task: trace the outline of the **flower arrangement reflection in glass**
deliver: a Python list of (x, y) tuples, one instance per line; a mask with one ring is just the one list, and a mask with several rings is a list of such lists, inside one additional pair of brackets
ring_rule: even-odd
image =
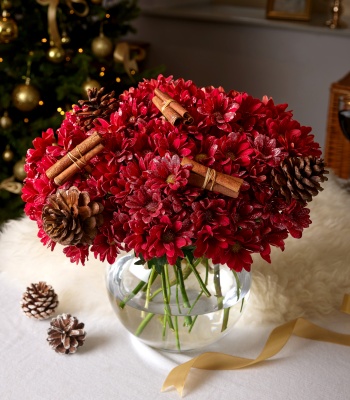
[[(134, 251), (141, 261), (161, 274), (165, 266), (179, 266), (184, 259), (193, 264), (199, 259), (209, 259), (215, 264), (225, 264), (233, 271), (250, 270), (253, 253), (259, 253), (263, 259), (270, 262), (271, 245), (284, 249), (284, 242), (288, 235), (300, 238), (304, 229), (311, 223), (307, 203), (322, 189), (321, 184), (326, 178), (320, 147), (309, 129), (294, 119), (286, 104), (277, 105), (269, 98), (257, 99), (246, 93), (211, 87), (199, 88), (191, 81), (160, 76), (155, 80), (146, 80), (115, 99), (112, 94), (103, 95), (101, 91), (91, 90), (88, 101), (83, 101), (69, 112), (57, 132), (49, 129), (33, 142), (34, 148), (28, 150), (25, 169), (27, 174), (23, 190), (26, 214), (38, 223), (40, 241), (52, 249), (59, 243), (63, 244), (63, 252), (74, 262), (85, 262), (90, 252), (97, 258), (113, 263), (121, 250)], [(213, 171), (242, 180), (238, 196), (232, 197), (191, 184), (192, 164), (182, 162), (185, 157)], [(156, 89), (161, 90), (187, 110), (192, 120), (170, 123), (153, 101)], [(71, 154), (70, 163), (80, 168), (59, 186), (45, 173), (67, 154)], [(97, 134), (103, 145), (87, 162), (73, 151), (81, 142)]]

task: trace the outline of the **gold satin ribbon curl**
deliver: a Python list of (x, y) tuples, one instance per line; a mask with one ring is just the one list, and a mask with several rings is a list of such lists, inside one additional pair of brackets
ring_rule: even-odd
[[(48, 6), (48, 32), (51, 40), (58, 49), (62, 47), (60, 34), (59, 33), (56, 16), (57, 12), (57, 8), (59, 4), (59, 0), (36, 0), (38, 4), (44, 6)], [(65, 0), (66, 4), (74, 13), (80, 17), (84, 17), (88, 15), (89, 11), (89, 7), (86, 0)], [(74, 4), (79, 4), (83, 6), (82, 12), (75, 8)]]
[[(181, 396), (182, 396), (187, 376), (192, 368), (211, 370), (234, 370), (244, 368), (261, 362), (277, 354), (286, 344), (292, 335), (308, 339), (343, 345), (350, 346), (350, 335), (334, 332), (316, 325), (303, 318), (296, 319), (276, 327), (271, 333), (267, 340), (263, 349), (256, 359), (249, 359), (216, 352), (206, 352), (173, 369), (167, 377), (163, 385), (162, 392), (173, 385)], [(350, 314), (350, 294), (345, 294), (341, 310), (345, 313)]]
[(0, 189), (2, 189), (15, 194), (21, 194), (22, 190), (22, 184), (18, 182), (15, 181), (15, 177), (13, 176), (10, 177), (5, 179), (0, 183)]
[[(119, 42), (116, 46), (113, 54), (113, 58), (115, 62), (122, 63), (124, 66), (125, 71), (126, 71), (130, 78), (132, 78), (131, 70), (138, 71), (138, 67), (137, 62), (143, 60), (146, 56), (146, 50), (139, 45), (126, 42)], [(136, 54), (131, 58), (131, 51), (136, 51)]]

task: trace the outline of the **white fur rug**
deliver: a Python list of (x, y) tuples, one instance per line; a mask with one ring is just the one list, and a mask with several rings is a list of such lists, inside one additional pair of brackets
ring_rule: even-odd
[[(350, 192), (346, 187), (347, 183), (339, 180), (333, 175), (329, 175), (329, 181), (324, 183), (324, 190), (310, 203), (312, 224), (304, 233), (301, 239), (288, 238), (284, 252), (274, 248), (272, 254), (272, 264), (268, 264), (257, 256), (253, 265), (253, 282), (251, 294), (242, 323), (260, 323), (268, 322), (279, 323), (302, 316), (307, 317), (316, 317), (325, 315), (340, 307), (343, 295), (350, 290)], [(19, 220), (11, 220), (4, 226), (0, 235), (0, 273), (21, 293), (32, 283), (43, 280), (52, 285), (59, 296), (60, 304), (60, 312), (67, 312), (64, 305), (69, 304), (68, 312), (73, 313), (87, 311), (101, 315), (105, 314), (110, 315), (110, 307), (104, 286), (104, 265), (92, 257), (86, 266), (71, 264), (58, 247), (52, 252), (44, 247), (37, 237), (36, 224), (25, 217)]]

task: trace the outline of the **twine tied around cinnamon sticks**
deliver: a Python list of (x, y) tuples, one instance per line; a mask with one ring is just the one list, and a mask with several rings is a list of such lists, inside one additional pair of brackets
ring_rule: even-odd
[(104, 146), (102, 142), (102, 137), (96, 132), (83, 141), (49, 168), (47, 169), (46, 174), (49, 179), (54, 179), (55, 184), (59, 186), (63, 184), (76, 173), (85, 170), (91, 173), (91, 168), (87, 164), (89, 160), (103, 150)]
[(181, 160), (181, 165), (191, 165), (192, 167), (191, 173), (189, 177), (188, 182), (194, 186), (220, 193), (233, 198), (237, 198), (239, 193), (240, 188), (243, 183), (243, 179), (222, 173), (210, 168), (209, 168), (186, 157)]
[(166, 93), (161, 91), (160, 89), (156, 88), (154, 91), (154, 97), (151, 99), (154, 104), (161, 112), (164, 116), (172, 125), (177, 126), (181, 122), (187, 125), (193, 124), (193, 118), (184, 107)]

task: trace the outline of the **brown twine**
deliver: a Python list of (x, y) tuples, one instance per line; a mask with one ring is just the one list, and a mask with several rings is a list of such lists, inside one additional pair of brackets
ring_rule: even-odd
[(212, 191), (216, 181), (216, 174), (217, 176), (216, 170), (209, 168), (208, 167), (206, 174), (204, 182), (202, 186), (202, 189), (205, 189), (207, 185), (211, 182), (211, 186), (209, 188), (210, 191)]
[(83, 167), (84, 166), (87, 164), (78, 146), (77, 145), (77, 149), (81, 157), (80, 159), (76, 157), (70, 152), (67, 154), (70, 160), (76, 165), (79, 170), (81, 170), (83, 169), (79, 166), (78, 162), (82, 163)]
[(171, 104), (169, 103), (176, 101), (173, 99), (169, 99), (165, 101), (161, 109), (162, 114), (163, 113), (165, 109), (166, 108)]

